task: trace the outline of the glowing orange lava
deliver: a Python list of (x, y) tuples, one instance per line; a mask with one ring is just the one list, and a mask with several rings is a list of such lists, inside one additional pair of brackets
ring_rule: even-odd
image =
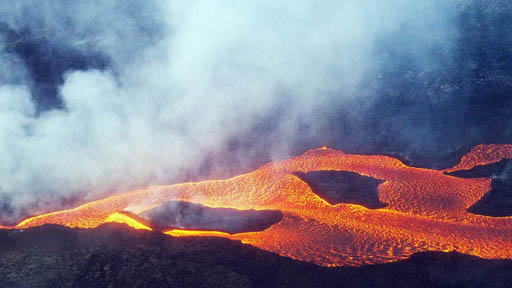
[[(192, 201), (201, 198), (201, 204), (212, 207), (224, 207), (240, 209), (262, 209), (281, 210), (284, 216), (282, 220), (264, 231), (234, 234), (211, 231), (196, 231), (174, 230), (164, 233), (176, 236), (217, 236), (235, 239), (278, 254), (326, 266), (353, 266), (394, 261), (405, 258), (416, 252), (430, 250), (457, 251), (486, 258), (512, 258), (512, 217), (495, 218), (471, 214), (465, 210), (491, 189), (491, 179), (465, 179), (444, 175), (442, 171), (409, 167), (394, 158), (386, 156), (367, 156), (346, 154), (338, 150), (323, 147), (311, 150), (300, 156), (266, 164), (254, 172), (223, 180), (150, 187), (88, 203), (73, 209), (55, 212), (30, 218), (11, 228), (26, 228), (49, 223), (65, 225), (71, 227), (92, 228), (106, 222), (122, 222), (139, 229), (151, 229), (142, 223), (121, 212), (126, 209), (135, 215), (170, 200)], [(343, 204), (331, 205), (313, 193), (307, 184), (291, 173), (321, 170), (353, 171), (363, 175), (385, 180), (378, 188), (380, 200), (390, 205), (382, 209), (371, 210), (355, 204)], [(512, 145), (478, 145), (462, 158), (461, 163), (447, 171), (471, 168), (475, 165), (499, 161), (503, 157), (512, 159)]]

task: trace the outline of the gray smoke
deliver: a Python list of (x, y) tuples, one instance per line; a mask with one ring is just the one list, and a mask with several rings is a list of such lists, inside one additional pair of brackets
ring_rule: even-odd
[[(205, 169), (217, 176), (251, 168), (262, 159), (279, 158), (313, 145), (329, 142), (336, 129), (348, 129), (345, 123), (330, 123), (337, 117), (344, 117), (364, 127), (366, 109), (379, 98), (376, 92), (383, 69), (397, 57), (409, 57), (420, 71), (437, 71), (450, 56), (457, 34), (452, 17), (455, 5), (449, 1), (307, 1), (24, 1), (6, 2), (0, 5), (0, 194), (0, 201), (4, 201), (3, 221), (16, 221), (27, 207), (31, 214), (62, 208), (62, 201), (85, 201), (144, 185), (174, 183)], [(338, 146), (343, 147), (344, 139), (337, 139)], [(388, 39), (402, 39), (391, 45)], [(382, 53), (382, 48), (395, 54)], [(438, 53), (439, 42), (444, 50)], [(413, 39), (413, 47), (406, 39)]]
[(208, 207), (198, 204), (180, 201), (167, 201), (161, 205), (143, 212), (136, 216), (130, 213), (129, 215), (136, 218), (141, 218), (149, 223), (150, 227), (161, 230), (181, 229), (194, 230), (212, 230), (221, 231), (233, 234), (246, 232), (261, 231), (266, 229), (278, 222), (283, 218), (282, 212), (274, 210), (240, 210), (229, 208), (216, 208)]

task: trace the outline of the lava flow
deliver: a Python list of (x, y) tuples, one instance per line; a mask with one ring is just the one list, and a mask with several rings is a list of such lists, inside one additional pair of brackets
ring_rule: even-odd
[[(486, 258), (512, 258), (512, 217), (502, 217), (496, 218), (471, 214), (465, 210), (479, 200), (491, 187), (491, 178), (465, 179), (444, 175), (442, 171), (410, 167), (395, 158), (384, 156), (367, 156), (346, 154), (341, 151), (324, 147), (311, 150), (300, 156), (266, 164), (253, 172), (228, 179), (163, 186), (150, 187), (88, 203), (73, 209), (55, 212), (26, 219), (13, 228), (21, 229), (50, 223), (83, 228), (92, 228), (106, 222), (121, 222), (140, 229), (152, 229), (122, 211), (130, 211), (134, 216), (169, 201), (191, 201), (202, 199), (200, 204), (211, 207), (265, 210), (280, 210), (283, 214), (282, 220), (263, 231), (233, 234), (211, 231), (196, 231), (174, 230), (163, 232), (175, 236), (197, 235), (225, 237), (238, 240), (281, 255), (326, 266), (358, 266), (364, 264), (383, 263), (406, 258), (413, 253), (428, 250), (457, 251)], [(379, 209), (368, 209), (362, 206), (344, 203), (331, 205), (312, 192), (311, 188), (293, 173), (327, 170), (349, 171), (386, 181), (378, 186), (379, 200), (390, 205)], [(478, 145), (462, 158), (461, 163), (447, 171), (471, 168), (476, 165), (492, 163), (504, 158), (512, 158), (512, 145)]]

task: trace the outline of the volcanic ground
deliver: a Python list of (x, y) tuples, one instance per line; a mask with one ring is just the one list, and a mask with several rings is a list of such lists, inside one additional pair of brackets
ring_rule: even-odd
[[(459, 164), (444, 171), (410, 167), (393, 157), (348, 154), (326, 147), (310, 150), (300, 156), (269, 163), (252, 172), (227, 179), (146, 188), (87, 203), (73, 209), (54, 212), (29, 218), (14, 226), (6, 227), (1, 237), (3, 258), (0, 268), (4, 271), (6, 283), (25, 283), (19, 278), (26, 274), (28, 286), (41, 277), (38, 271), (52, 263), (64, 261), (69, 268), (58, 267), (43, 278), (50, 287), (59, 281), (71, 285), (81, 285), (95, 279), (119, 284), (124, 275), (136, 267), (121, 260), (135, 257), (146, 268), (166, 262), (148, 276), (158, 283), (204, 283), (208, 286), (245, 286), (258, 285), (268, 280), (250, 273), (266, 273), (267, 269), (281, 271), (277, 285), (334, 285), (338, 283), (379, 283), (392, 286), (388, 280), (400, 281), (414, 274), (408, 269), (433, 269), (431, 261), (459, 275), (446, 279), (436, 273), (418, 276), (421, 281), (444, 281), (453, 286), (474, 283), (489, 283), (487, 277), (496, 276), (497, 288), (509, 283), (512, 252), (512, 218), (510, 214), (510, 190), (507, 159), (512, 159), (512, 145), (477, 145), (463, 156)], [(254, 256), (258, 265), (268, 258), (274, 263), (252, 271), (246, 270)], [(465, 274), (468, 268), (480, 265), (493, 271), (485, 274)], [(177, 257), (183, 258), (170, 276), (164, 273)], [(104, 226), (110, 222), (122, 223), (138, 230), (155, 230), (151, 232), (133, 231), (129, 227)], [(209, 272), (198, 278), (190, 277), (196, 269)], [(402, 276), (391, 274), (390, 269), (405, 269)], [(219, 279), (211, 275), (210, 269), (219, 269)], [(345, 267), (336, 269), (321, 268), (314, 265)], [(317, 273), (323, 275), (318, 283), (313, 283)], [(302, 274), (299, 278), (291, 280), (289, 274)], [(377, 276), (363, 280), (373, 270)], [(203, 236), (177, 239), (170, 236)], [(418, 280), (403, 285), (419, 286)], [(80, 228), (75, 230), (48, 224)], [(109, 242), (114, 237), (127, 240)], [(205, 257), (206, 253), (215, 253), (213, 257)], [(218, 265), (211, 265), (211, 261), (220, 261)], [(354, 272), (354, 279), (345, 279)], [(210, 236), (228, 238), (222, 240)], [(33, 262), (35, 266), (22, 264)]]
[(512, 280), (512, 261), (483, 259), (454, 252), (423, 252), (412, 255), (409, 259), (391, 263), (358, 267), (322, 267), (284, 257), (232, 240), (215, 237), (197, 237), (175, 238), (153, 231), (134, 230), (124, 225), (108, 223), (93, 229), (75, 229), (53, 225), (45, 225), (22, 230), (0, 230), (0, 287), (216, 287), (510, 287)]

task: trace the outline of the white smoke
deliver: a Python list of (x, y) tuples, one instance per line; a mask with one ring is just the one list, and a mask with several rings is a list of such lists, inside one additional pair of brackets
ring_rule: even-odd
[[(88, 3), (67, 4), (64, 10), (59, 2), (20, 1), (1, 5), (5, 23), (13, 30), (28, 29), (33, 37), (46, 37), (57, 46), (65, 45), (86, 53), (93, 51), (107, 56), (110, 65), (104, 70), (67, 71), (57, 93), (64, 108), (39, 111), (30, 91), (34, 84), (20, 58), (7, 50), (10, 44), (4, 39), (0, 62), (0, 131), (0, 193), (16, 211), (27, 206), (34, 213), (62, 208), (57, 200), (75, 195), (89, 199), (143, 185), (172, 183), (185, 171), (198, 170), (206, 158), (225, 148), (229, 140), (243, 135), (273, 114), (277, 120), (268, 122), (271, 139), (261, 139), (261, 146), (277, 157), (285, 154), (301, 123), (309, 124), (304, 137), (322, 137), (314, 128), (321, 125), (323, 113), (330, 113), (363, 90), (362, 82), (377, 76), (374, 49), (377, 39), (410, 23), (425, 39), (424, 51), (428, 52), (429, 42), (450, 41), (447, 11), (450, 5), (428, 2), (420, 4), (416, 1), (171, 1), (144, 5), (114, 1), (87, 1)], [(249, 149), (240, 154), (240, 161), (250, 158), (253, 152)], [(371, 90), (366, 97), (372, 102)]]

